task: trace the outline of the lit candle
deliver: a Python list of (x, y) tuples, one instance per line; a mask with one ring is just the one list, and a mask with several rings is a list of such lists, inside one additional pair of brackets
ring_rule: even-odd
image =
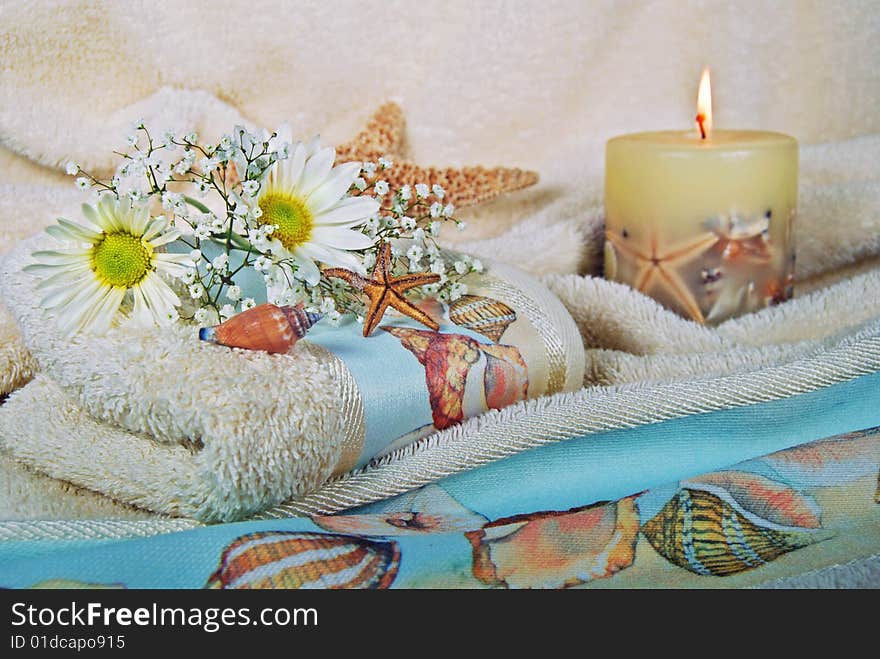
[(792, 228), (797, 203), (798, 147), (795, 138), (775, 132), (713, 130), (709, 72), (705, 69), (700, 83), (695, 130), (636, 133), (615, 137), (606, 144), (606, 214), (605, 278), (630, 285), (696, 322), (714, 323), (791, 298), (793, 287), (794, 251)]

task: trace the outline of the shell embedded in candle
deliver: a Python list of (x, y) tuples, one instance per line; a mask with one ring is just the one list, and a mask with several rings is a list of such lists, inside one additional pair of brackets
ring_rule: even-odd
[(199, 335), (201, 340), (225, 346), (274, 353), (287, 353), (323, 315), (306, 311), (302, 305), (280, 307), (270, 304), (262, 304), (231, 318), (218, 326), (201, 329)]

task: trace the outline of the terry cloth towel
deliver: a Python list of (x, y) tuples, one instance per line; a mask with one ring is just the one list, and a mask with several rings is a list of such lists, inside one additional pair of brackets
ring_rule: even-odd
[[(876, 10), (859, 3), (814, 4), (778, 3), (759, 16), (733, 4), (660, 2), (640, 5), (562, 3), (550, 9), (525, 5), (512, 12), (492, 3), (450, 3), (436, 9), (437, 30), (422, 30), (402, 7), (387, 9), (403, 19), (382, 26), (384, 48), (372, 48), (374, 36), (360, 28), (376, 17), (354, 3), (331, 8), (303, 3), (282, 22), (271, 11), (252, 17), (263, 38), (259, 50), (227, 37), (223, 57), (203, 58), (207, 45), (197, 37), (177, 40), (179, 51), (159, 47), (146, 30), (175, 34), (197, 19), (208, 34), (229, 35), (231, 16), (245, 5), (220, 2), (214, 12), (197, 15), (174, 4), (149, 3), (150, 25), (134, 21), (135, 10), (73, 2), (3, 6), (0, 24), (4, 61), (11, 61), (0, 81), (0, 115), (0, 159), (5, 179), (0, 196), (0, 235), (9, 243), (34, 233), (58, 215), (74, 215), (79, 201), (56, 170), (71, 158), (100, 171), (133, 117), (164, 125), (180, 123), (214, 135), (241, 117), (270, 126), (292, 118), (304, 136), (321, 129), (330, 142), (342, 142), (381, 99), (405, 95), (411, 157), (422, 162), (497, 162), (540, 170), (542, 185), (473, 211), (461, 250), (511, 261), (541, 276), (577, 320), (588, 356), (583, 390), (513, 406), (441, 432), (332, 483), (290, 510), (354, 506), (537, 446), (595, 432), (800, 395), (877, 370), (880, 179), (875, 165), (880, 149), (878, 48)], [(599, 279), (602, 224), (602, 149), (605, 139), (624, 131), (685, 126), (691, 116), (696, 76), (706, 60), (716, 69), (717, 126), (756, 126), (793, 133), (801, 142), (801, 184), (797, 230), (799, 281), (794, 301), (709, 329), (681, 320), (632, 290)], [(74, 516), (105, 515), (97, 500), (79, 505), (7, 460), (1, 482), (4, 515), (20, 517), (50, 509)], [(2, 326), (3, 392), (27, 382), (36, 369), (9, 315)], [(121, 430), (60, 404), (57, 441), (96, 436), (89, 422), (112, 434)], [(51, 395), (70, 396), (54, 378), (40, 378), (12, 397), (0, 411), (17, 428), (26, 426), (23, 416), (14, 417), (12, 404)], [(320, 37), (337, 45), (334, 59), (294, 46)], [(449, 42), (458, 45), (455, 58), (447, 58)], [(418, 49), (409, 45), (413, 33), (421, 35)], [(39, 494), (21, 499), (25, 487)]]
[[(35, 469), (157, 512), (223, 520), (239, 518), (315, 489), (335, 471), (346, 472), (381, 454), (490, 408), (497, 409), (516, 401), (578, 389), (583, 381), (584, 348), (573, 321), (557, 299), (537, 282), (507, 266), (489, 264), (486, 274), (468, 276), (469, 295), (433, 311), (441, 322), (439, 334), (406, 319), (386, 318), (376, 335), (365, 340), (353, 319), (336, 329), (315, 325), (288, 355), (238, 351), (199, 341), (194, 326), (111, 331), (107, 336), (65, 336), (39, 305), (35, 278), (21, 270), (34, 249), (53, 242), (42, 236), (21, 242), (0, 263), (0, 291), (21, 327), (23, 340), (45, 374), (13, 395), (0, 412), (0, 435), (11, 456)], [(491, 312), (492, 327), (473, 322), (475, 309)], [(48, 395), (57, 414), (43, 415)]]

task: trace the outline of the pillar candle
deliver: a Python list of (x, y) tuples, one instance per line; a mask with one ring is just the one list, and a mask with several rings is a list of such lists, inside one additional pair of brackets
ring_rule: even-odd
[(686, 317), (701, 323), (718, 323), (730, 317), (782, 302), (792, 296), (795, 255), (792, 231), (797, 205), (798, 147), (795, 139), (782, 133), (744, 130), (711, 130), (711, 110), (701, 107), (698, 116), (699, 130), (634, 133), (613, 138), (606, 144), (606, 215), (605, 277), (632, 286)]

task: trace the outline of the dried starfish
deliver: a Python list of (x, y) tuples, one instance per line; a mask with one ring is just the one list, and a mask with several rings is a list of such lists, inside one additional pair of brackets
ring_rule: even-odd
[(714, 233), (707, 233), (688, 243), (668, 249), (661, 254), (658, 247), (656, 234), (651, 235), (651, 254), (644, 253), (630, 245), (624, 238), (609, 229), (606, 233), (606, 239), (617, 249), (638, 261), (639, 265), (634, 280), (634, 288), (644, 293), (657, 275), (676, 299), (682, 304), (693, 320), (705, 324), (705, 318), (692, 292), (676, 271), (668, 266), (686, 262), (705, 252), (717, 243), (719, 239)]
[(365, 293), (370, 298), (370, 306), (364, 320), (363, 329), (363, 337), (369, 336), (381, 320), (389, 306), (436, 331), (440, 326), (427, 314), (404, 297), (403, 292), (424, 285), (438, 282), (440, 278), (438, 274), (422, 273), (415, 273), (394, 277), (391, 271), (391, 248), (389, 243), (384, 243), (380, 249), (376, 265), (371, 278), (367, 279), (352, 271), (340, 268), (330, 268), (323, 271), (324, 276), (339, 278)]
[(391, 102), (381, 105), (370, 119), (365, 128), (353, 139), (337, 147), (337, 162), (360, 161), (375, 161), (380, 157), (387, 156), (394, 161), (393, 167), (379, 175), (394, 189), (419, 183), (442, 186), (446, 191), (446, 201), (458, 207), (470, 206), (489, 201), (505, 193), (531, 186), (538, 182), (538, 173), (531, 171), (503, 167), (487, 168), (480, 166), (453, 168), (424, 167), (407, 160), (403, 151), (405, 121), (402, 109), (396, 103)]

